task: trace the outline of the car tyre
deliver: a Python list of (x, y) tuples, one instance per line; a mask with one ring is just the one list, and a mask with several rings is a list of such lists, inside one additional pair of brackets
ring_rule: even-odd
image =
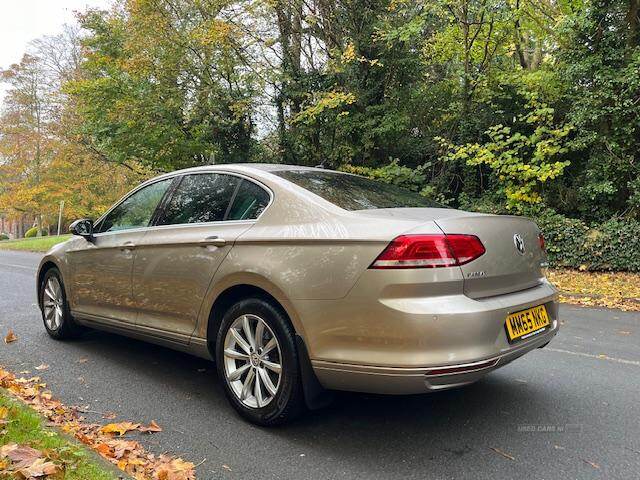
[(74, 338), (78, 336), (82, 331), (82, 327), (76, 323), (71, 315), (61, 274), (57, 268), (49, 268), (43, 277), (40, 287), (40, 304), (43, 321), (47, 333), (53, 338), (59, 340)]
[(216, 341), (216, 361), (219, 378), (222, 382), (227, 398), (240, 415), (251, 422), (263, 426), (274, 426), (290, 422), (304, 410), (304, 397), (294, 331), (285, 313), (277, 306), (264, 298), (249, 298), (237, 302), (226, 311), (221, 322)]

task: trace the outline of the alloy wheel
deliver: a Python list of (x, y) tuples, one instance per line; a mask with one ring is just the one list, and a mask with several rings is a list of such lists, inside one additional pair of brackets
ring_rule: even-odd
[(64, 302), (62, 288), (57, 277), (51, 276), (47, 281), (44, 290), (43, 300), (44, 318), (46, 325), (50, 330), (55, 331), (59, 329), (62, 324), (64, 308)]
[(276, 396), (280, 385), (282, 372), (282, 359), (280, 346), (276, 337), (271, 329), (263, 319), (258, 316), (250, 314), (245, 314), (234, 320), (226, 334), (224, 344), (224, 370), (226, 380), (237, 398), (246, 406), (252, 408), (262, 408), (269, 404)]

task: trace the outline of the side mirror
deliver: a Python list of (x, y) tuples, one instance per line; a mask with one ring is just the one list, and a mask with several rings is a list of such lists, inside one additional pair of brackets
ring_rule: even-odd
[(93, 221), (90, 219), (80, 219), (75, 221), (70, 225), (69, 229), (70, 233), (74, 235), (81, 236), (88, 240), (92, 239), (93, 235)]

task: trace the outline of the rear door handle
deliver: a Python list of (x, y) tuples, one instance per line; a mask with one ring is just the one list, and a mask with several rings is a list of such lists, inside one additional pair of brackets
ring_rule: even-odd
[(210, 236), (200, 241), (201, 246), (206, 246), (210, 245), (215, 246), (222, 246), (226, 245), (226, 240), (217, 236)]

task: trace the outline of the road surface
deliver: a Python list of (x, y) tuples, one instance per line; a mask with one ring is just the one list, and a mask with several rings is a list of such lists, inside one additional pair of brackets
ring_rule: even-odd
[[(137, 438), (153, 453), (171, 452), (198, 464), (199, 479), (459, 479), (640, 479), (640, 314), (606, 310), (561, 306), (562, 330), (546, 349), (535, 351), (464, 389), (420, 396), (394, 397), (340, 393), (333, 405), (284, 428), (262, 429), (243, 422), (226, 402), (212, 363), (167, 349), (105, 333), (92, 332), (77, 341), (59, 342), (47, 337), (36, 305), (34, 277), (40, 254), (0, 251), (0, 335), (13, 328), (19, 340), (10, 344), (0, 343), (0, 364), (17, 373), (45, 363), (51, 367), (39, 374), (57, 398), (70, 405), (87, 405), (96, 412), (116, 411), (119, 421), (157, 422), (165, 429), (160, 433)], [(105, 423), (97, 413), (87, 418)]]

